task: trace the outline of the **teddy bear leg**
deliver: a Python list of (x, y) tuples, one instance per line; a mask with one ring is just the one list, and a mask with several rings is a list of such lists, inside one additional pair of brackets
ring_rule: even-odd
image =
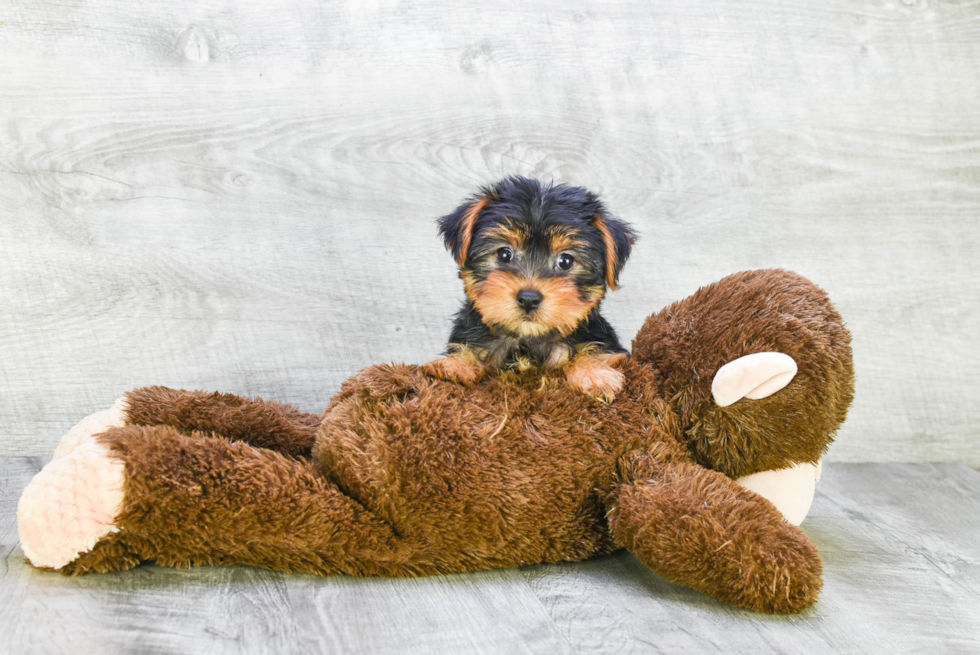
[(610, 528), (618, 544), (630, 550), (649, 567), (669, 581), (693, 588), (715, 598), (742, 608), (769, 613), (798, 613), (815, 602), (822, 586), (822, 561), (816, 548), (798, 528), (788, 523), (772, 504), (722, 474), (691, 464), (668, 465), (654, 478), (623, 485), (613, 497), (609, 514)]
[(44, 469), (27, 486), (17, 515), (25, 553), (34, 565), (73, 574), (129, 568), (146, 559), (170, 566), (245, 564), (277, 570), (327, 574), (402, 573), (399, 562), (407, 561), (407, 540), (397, 538), (392, 528), (316, 471), (310, 462), (287, 457), (279, 453), (201, 434), (185, 435), (168, 426), (130, 426), (110, 429)]
[(273, 449), (293, 457), (309, 457), (320, 421), (320, 415), (301, 412), (294, 407), (283, 403), (244, 398), (230, 394), (177, 390), (157, 386), (138, 389), (127, 393), (109, 409), (88, 416), (73, 427), (62, 439), (54, 453), (54, 459), (62, 458), (79, 445), (110, 428), (128, 425), (170, 425), (185, 433), (195, 432), (214, 433), (233, 441), (242, 441), (258, 447)]
[(186, 434), (193, 432), (212, 433), (232, 441), (241, 441), (253, 446), (274, 450), (293, 457), (309, 457), (321, 418), (319, 414), (305, 413), (288, 404), (258, 399), (250, 399), (231, 394), (178, 390), (158, 386), (135, 389), (125, 395), (127, 422), (136, 425), (169, 425)]

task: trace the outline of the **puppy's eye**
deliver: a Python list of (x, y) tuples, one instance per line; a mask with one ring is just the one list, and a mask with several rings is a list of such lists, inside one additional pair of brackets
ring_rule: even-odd
[(571, 269), (574, 263), (574, 257), (566, 253), (562, 253), (558, 258), (556, 263), (558, 268), (564, 271), (567, 271)]
[(506, 247), (501, 247), (497, 252), (497, 259), (498, 263), (506, 264), (512, 261), (513, 257), (513, 252), (510, 248)]

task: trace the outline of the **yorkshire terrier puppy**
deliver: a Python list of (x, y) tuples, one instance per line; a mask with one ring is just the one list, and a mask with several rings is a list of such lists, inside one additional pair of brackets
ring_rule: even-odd
[(609, 215), (596, 195), (583, 188), (564, 185), (548, 185), (523, 177), (509, 177), (485, 188), (438, 222), (440, 233), (459, 266), (467, 297), (455, 320), (445, 357), (425, 365), (426, 372), (434, 377), (468, 384), (499, 368), (563, 370), (570, 385), (585, 393), (611, 402), (623, 385), (623, 375), (614, 367), (628, 355), (610, 325), (599, 313), (599, 305), (608, 289), (617, 289), (617, 276), (629, 255), (636, 234), (627, 224)]

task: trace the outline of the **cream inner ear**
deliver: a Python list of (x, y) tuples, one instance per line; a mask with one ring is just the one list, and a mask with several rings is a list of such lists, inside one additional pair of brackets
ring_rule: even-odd
[(744, 398), (757, 400), (770, 396), (789, 384), (797, 373), (797, 365), (791, 356), (778, 352), (760, 352), (738, 358), (724, 365), (718, 370), (713, 379), (711, 389), (714, 400), (719, 407), (726, 407)]

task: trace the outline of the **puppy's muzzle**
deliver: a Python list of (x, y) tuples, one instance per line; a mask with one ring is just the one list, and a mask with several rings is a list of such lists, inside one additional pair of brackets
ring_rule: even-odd
[(538, 291), (534, 289), (522, 289), (517, 293), (516, 298), (518, 304), (525, 313), (531, 313), (540, 305), (543, 299), (543, 295)]

